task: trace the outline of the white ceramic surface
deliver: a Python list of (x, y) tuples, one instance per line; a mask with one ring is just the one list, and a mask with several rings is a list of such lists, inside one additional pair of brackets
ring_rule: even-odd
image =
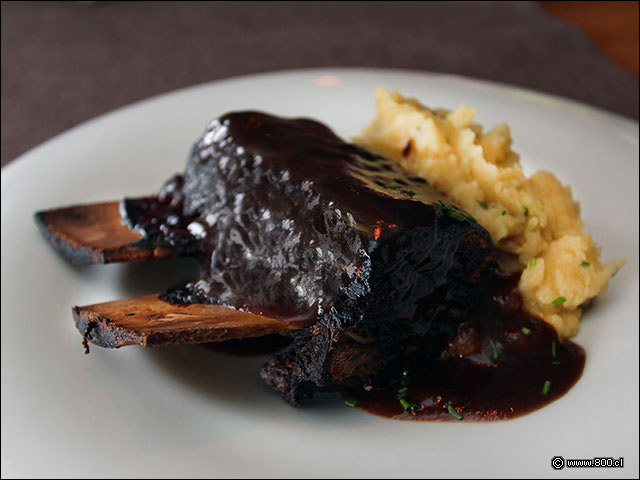
[[(264, 74), (196, 86), (143, 101), (89, 121), (37, 147), (3, 169), (1, 210), (2, 298), (2, 477), (47, 476), (325, 477), (552, 476), (557, 477), (638, 476), (638, 123), (576, 103), (516, 88), (453, 76), (400, 71), (353, 69), (320, 69)], [(260, 382), (257, 371), (263, 359), (226, 357), (196, 345), (150, 350), (133, 347), (107, 351), (96, 347), (85, 357), (71, 318), (70, 306), (154, 292), (175, 282), (171, 272), (186, 275), (183, 263), (71, 267), (55, 254), (38, 233), (31, 215), (39, 209), (154, 192), (170, 175), (183, 169), (189, 148), (209, 120), (231, 109), (259, 109), (277, 114), (310, 116), (325, 122), (346, 138), (356, 134), (374, 115), (373, 92), (379, 84), (402, 91), (432, 106), (454, 107), (463, 102), (476, 107), (478, 121), (488, 126), (507, 121), (527, 170), (550, 169), (571, 186), (582, 205), (586, 225), (603, 248), (605, 259), (626, 255), (628, 263), (585, 317), (576, 341), (588, 351), (583, 378), (568, 394), (544, 409), (515, 420), (490, 424), (448, 423), (414, 423), (385, 420), (345, 406), (331, 395), (300, 409), (289, 407)], [(566, 458), (625, 457), (625, 469), (550, 469), (550, 458), (556, 454)]]

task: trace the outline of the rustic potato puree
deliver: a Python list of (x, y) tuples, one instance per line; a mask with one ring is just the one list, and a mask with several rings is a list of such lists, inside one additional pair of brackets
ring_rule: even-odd
[(473, 123), (474, 109), (463, 105), (452, 111), (426, 108), (416, 100), (405, 98), (399, 93), (380, 88), (374, 93), (377, 104), (376, 117), (355, 142), (398, 161), (413, 174), (420, 176), (451, 199), (456, 204), (474, 216), (489, 233), (498, 249), (515, 256), (524, 269), (519, 286), (525, 309), (554, 326), (561, 337), (568, 338), (578, 333), (581, 306), (597, 295), (606, 291), (609, 280), (625, 262), (623, 258), (604, 264), (599, 261), (600, 251), (589, 234), (584, 233), (579, 204), (573, 200), (570, 188), (562, 185), (552, 173), (540, 171), (528, 178), (524, 174), (517, 154), (510, 149), (512, 141), (509, 127), (503, 123), (484, 133), (482, 126)]

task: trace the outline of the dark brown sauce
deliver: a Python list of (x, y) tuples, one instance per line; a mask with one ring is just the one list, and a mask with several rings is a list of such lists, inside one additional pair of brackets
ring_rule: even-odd
[[(342, 311), (350, 322), (359, 312), (371, 316), (369, 277), (389, 287), (389, 277), (372, 275), (382, 268), (395, 271), (411, 260), (418, 241), (425, 252), (432, 243), (411, 233), (420, 228), (438, 235), (450, 235), (449, 245), (460, 246), (459, 232), (473, 234), (477, 242), (488, 236), (471, 218), (437, 200), (444, 198), (422, 179), (411, 177), (392, 162), (342, 141), (323, 125), (309, 120), (285, 120), (252, 111), (228, 114), (210, 125), (193, 150), (185, 174), (169, 181), (157, 197), (124, 201), (125, 218), (132, 228), (145, 233), (145, 240), (154, 240), (180, 251), (200, 255), (203, 273), (198, 280), (164, 294), (163, 298), (174, 303), (217, 303), (286, 320), (313, 322), (330, 308)], [(520, 276), (497, 273), (477, 300), (445, 350), (435, 359), (426, 355), (430, 348), (439, 353), (440, 330), (449, 337), (457, 323), (430, 325), (429, 336), (422, 333), (406, 348), (406, 374), (386, 390), (349, 392), (344, 395), (358, 399), (363, 410), (386, 417), (416, 420), (465, 420), (488, 421), (511, 418), (536, 410), (563, 395), (581, 376), (585, 359), (584, 350), (570, 341), (560, 341), (552, 327), (524, 313), (516, 287)], [(408, 297), (393, 302), (393, 311), (378, 318), (407, 321), (401, 327), (416, 328), (409, 319), (440, 300), (434, 290), (428, 299), (413, 278), (405, 281), (396, 274), (393, 289), (407, 292)], [(261, 341), (243, 341), (206, 347), (238, 355), (254, 352)], [(422, 259), (423, 268), (431, 268), (449, 258), (441, 247)], [(397, 246), (397, 264), (381, 261), (376, 252)], [(414, 265), (405, 269), (420, 278), (421, 270)], [(456, 307), (472, 297), (461, 295), (456, 297)], [(434, 323), (447, 320), (432, 313)], [(408, 154), (413, 146), (410, 140), (403, 153)], [(354, 309), (363, 298), (363, 311)], [(378, 262), (371, 272), (370, 261)], [(381, 301), (380, 312), (388, 306)]]
[(553, 327), (526, 314), (522, 309), (517, 287), (519, 276), (496, 273), (493, 281), (474, 304), (467, 318), (441, 357), (417, 373), (407, 371), (407, 377), (396, 381), (388, 390), (367, 392), (346, 392), (341, 396), (358, 400), (358, 407), (376, 415), (403, 420), (438, 421), (490, 421), (514, 418), (536, 410), (559, 398), (569, 390), (581, 376), (585, 360), (585, 351), (573, 342), (559, 339)]
[[(342, 291), (354, 298), (365, 297), (369, 292), (370, 260), (375, 251), (400, 244), (400, 240), (419, 228), (430, 229), (434, 238), (428, 241), (456, 244), (468, 234), (487, 247), (488, 234), (460, 211), (444, 208), (444, 197), (428, 184), (410, 177), (398, 164), (342, 140), (323, 124), (305, 119), (285, 119), (257, 112), (233, 112), (213, 121), (193, 147), (184, 175), (176, 176), (165, 184), (157, 197), (123, 200), (123, 218), (131, 228), (145, 234), (143, 240), (195, 255), (201, 259), (202, 274), (197, 280), (164, 293), (162, 299), (176, 304), (214, 303), (291, 322), (313, 324), (320, 313), (335, 307)], [(456, 219), (452, 228), (437, 227), (445, 214)], [(435, 263), (437, 254), (444, 259), (449, 251), (433, 252), (430, 259)], [(413, 292), (410, 301), (419, 302), (422, 296)]]

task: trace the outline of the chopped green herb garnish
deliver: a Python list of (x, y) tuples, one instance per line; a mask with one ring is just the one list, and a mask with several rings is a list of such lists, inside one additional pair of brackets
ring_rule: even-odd
[(553, 241), (554, 239), (555, 241), (556, 237), (555, 233), (552, 232), (551, 237)]
[(587, 261), (582, 261), (580, 265), (581, 267), (586, 268), (590, 267), (590, 263), (586, 262)]
[(458, 213), (452, 210), (448, 210), (448, 215), (456, 220), (461, 221), (461, 222), (468, 218), (466, 218), (464, 215)]
[(522, 332), (526, 335), (528, 335), (531, 331), (530, 329), (526, 327), (522, 327)]
[(408, 387), (404, 387), (400, 389), (399, 389), (396, 395), (396, 396), (398, 399), (403, 398), (405, 398), (408, 391)]
[(496, 345), (492, 339), (490, 342), (493, 351), (494, 359), (498, 360), (498, 353)]
[(535, 259), (531, 259), (529, 263), (530, 266), (535, 266), (537, 262), (538, 261), (534, 258)]
[(529, 215), (529, 211), (527, 207), (525, 207), (524, 210), (524, 215), (525, 217)]
[(444, 201), (438, 200), (438, 204), (442, 207), (446, 209), (448, 211), (453, 211), (453, 207), (451, 204), (443, 202)]
[(415, 193), (412, 189), (407, 189), (402, 192), (408, 195), (408, 196), (412, 197), (416, 194)]
[(552, 342), (551, 350), (552, 356), (554, 359), (556, 356), (556, 341)]
[(505, 216), (507, 213), (506, 209), (505, 211), (504, 209), (501, 213), (502, 216)]
[(559, 361), (554, 361), (553, 360), (552, 365), (556, 366), (561, 364), (561, 362)]
[(438, 200), (438, 203), (443, 207), (448, 210), (454, 210), (454, 208), (452, 204), (444, 202), (440, 200)]
[(549, 393), (551, 385), (551, 381), (547, 380), (546, 380), (543, 386), (541, 394), (546, 396)]
[(354, 408), (359, 405), (360, 401), (354, 398), (350, 398), (352, 397), (345, 399), (344, 403), (348, 406)]
[(486, 202), (482, 201), (478, 201), (478, 204), (484, 209), (488, 209), (488, 204)]
[(399, 401), (405, 411), (412, 409), (416, 407), (416, 404), (412, 402), (408, 401), (404, 398), (399, 398)]
[(463, 417), (453, 406), (449, 405), (447, 407), (449, 414), (458, 420), (462, 420), (464, 418)]
[(399, 184), (394, 182), (394, 183), (387, 184), (386, 183), (385, 188), (390, 189), (399, 189), (403, 187)]
[(557, 306), (559, 306), (563, 304), (566, 300), (566, 298), (562, 296), (558, 297), (552, 302), (552, 303)]
[(438, 200), (437, 203), (441, 206), (446, 209), (449, 216), (461, 222), (465, 220), (465, 219), (475, 223), (477, 223), (476, 219), (470, 215), (457, 212), (451, 204)]

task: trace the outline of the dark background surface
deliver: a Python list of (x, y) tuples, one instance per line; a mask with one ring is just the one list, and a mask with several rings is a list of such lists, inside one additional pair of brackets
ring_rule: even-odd
[(623, 67), (600, 52), (581, 28), (556, 18), (535, 2), (218, 2), (43, 2), (2, 2), (1, 89), (2, 165), (52, 136), (97, 115), (144, 98), (181, 87), (227, 77), (281, 69), (330, 66), (393, 67), (452, 73), (498, 81), (565, 96), (638, 119), (637, 45), (638, 2), (628, 2), (620, 11), (630, 13), (607, 18), (595, 14), (612, 35), (620, 32), (623, 25), (635, 26), (635, 70)]

